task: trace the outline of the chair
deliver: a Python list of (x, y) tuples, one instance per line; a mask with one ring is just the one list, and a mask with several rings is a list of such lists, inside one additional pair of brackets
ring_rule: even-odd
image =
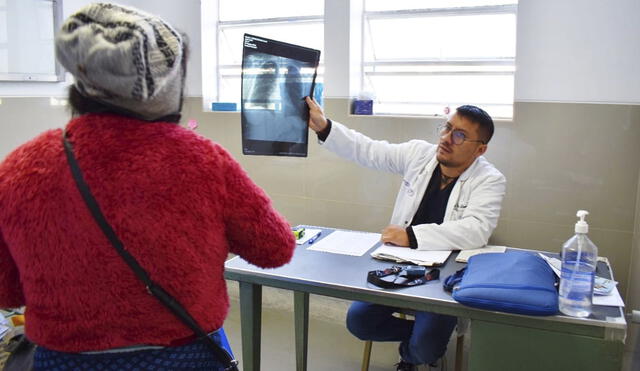
[[(464, 347), (464, 336), (467, 331), (468, 325), (468, 320), (459, 318), (457, 327), (456, 328), (456, 349), (454, 371), (461, 371), (462, 367), (464, 352), (463, 345)], [(361, 371), (368, 371), (369, 367), (372, 345), (373, 341), (369, 340), (365, 341), (364, 348)], [(405, 319), (407, 315), (411, 315), (414, 311), (406, 310), (402, 310), (397, 313), (399, 318)]]

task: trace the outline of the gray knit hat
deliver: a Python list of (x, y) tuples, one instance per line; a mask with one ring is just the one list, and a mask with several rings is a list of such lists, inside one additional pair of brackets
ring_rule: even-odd
[(113, 4), (95, 3), (83, 8), (68, 18), (56, 36), (55, 43), (57, 57), (60, 62), (75, 78), (75, 84), (82, 95), (110, 105), (129, 111), (146, 120), (153, 120), (167, 115), (180, 113), (183, 83), (183, 70), (181, 66), (183, 54), (183, 39), (177, 31), (161, 19), (133, 8)]

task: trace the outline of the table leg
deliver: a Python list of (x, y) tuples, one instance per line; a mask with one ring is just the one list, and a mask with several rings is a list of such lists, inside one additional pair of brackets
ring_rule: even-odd
[(296, 371), (306, 371), (307, 369), (308, 323), (309, 309), (309, 293), (294, 291), (295, 340), (296, 344)]
[(243, 362), (242, 369), (245, 371), (260, 371), (261, 333), (261, 312), (262, 286), (245, 282), (239, 282), (240, 292), (241, 328), (242, 346)]

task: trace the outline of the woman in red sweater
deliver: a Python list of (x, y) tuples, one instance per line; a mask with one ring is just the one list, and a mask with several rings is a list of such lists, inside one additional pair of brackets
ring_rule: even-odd
[[(91, 4), (68, 18), (56, 38), (57, 57), (76, 80), (69, 93), (74, 117), (64, 129), (86, 181), (104, 215), (123, 244), (156, 282), (179, 301), (207, 333), (221, 329), (229, 306), (223, 274), (225, 260), (230, 251), (261, 267), (275, 267), (289, 262), (296, 244), (287, 222), (273, 208), (266, 194), (251, 181), (235, 160), (222, 147), (179, 126), (186, 61), (186, 40), (162, 19), (134, 9), (108, 4)], [(75, 369), (92, 369), (116, 364), (141, 369), (219, 369), (220, 363), (202, 342), (194, 341), (194, 334), (150, 294), (103, 234), (78, 191), (63, 149), (62, 129), (47, 131), (13, 151), (0, 165), (0, 307), (26, 307), (26, 336), (39, 346), (35, 358), (35, 368), (50, 369), (65, 366)], [(219, 332), (211, 336), (220, 341)]]

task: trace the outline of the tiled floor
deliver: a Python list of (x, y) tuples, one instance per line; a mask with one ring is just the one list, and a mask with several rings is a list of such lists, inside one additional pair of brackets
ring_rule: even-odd
[[(363, 348), (363, 343), (349, 334), (345, 327), (338, 323), (319, 320), (311, 316), (309, 326), (308, 365), (308, 371), (322, 371), (326, 370), (345, 371), (359, 370)], [(262, 353), (261, 360), (262, 370), (268, 371), (285, 370), (295, 370), (294, 330), (293, 325), (293, 313), (289, 311), (282, 311), (269, 308), (264, 308), (262, 320)], [(230, 313), (225, 323), (225, 329), (232, 347), (242, 366), (242, 350), (240, 338), (240, 324), (239, 305), (238, 301), (232, 301)], [(375, 344), (373, 349), (370, 371), (392, 370), (393, 364), (397, 358), (395, 345), (389, 344)]]
[[(308, 371), (360, 371), (364, 343), (351, 335), (344, 326), (344, 308), (348, 307), (348, 302), (323, 299), (311, 295), (310, 308), (308, 366)], [(263, 292), (262, 343), (261, 369), (265, 371), (295, 370), (295, 360), (293, 315), (291, 308), (292, 298), (286, 298), (287, 294), (279, 290)], [(225, 330), (228, 336), (233, 350), (242, 365), (242, 350), (240, 336), (240, 321), (239, 306), (233, 285), (230, 283), (231, 308), (225, 324)], [(369, 371), (388, 371), (395, 370), (394, 365), (398, 361), (397, 348), (398, 343), (374, 343)], [(455, 351), (455, 344), (453, 341), (447, 354), (449, 370), (453, 370), (453, 359)], [(279, 308), (269, 304), (273, 302), (273, 296), (283, 295), (285, 303)], [(332, 303), (333, 309), (327, 308)]]
[[(310, 309), (308, 367), (308, 371), (360, 371), (364, 343), (351, 335), (345, 328), (345, 315), (350, 302), (342, 300), (310, 295)], [(295, 370), (294, 330), (292, 308), (293, 299), (290, 291), (267, 288), (263, 289), (262, 345), (262, 371), (284, 371)], [(225, 323), (225, 329), (235, 354), (242, 366), (242, 350), (240, 336), (240, 320), (237, 282), (227, 281), (231, 302), (230, 312)], [(397, 343), (385, 343), (375, 342), (373, 346), (369, 371), (392, 371), (398, 359), (397, 350)], [(640, 342), (636, 342), (635, 350), (629, 344), (625, 350), (622, 371), (640, 371)], [(454, 370), (455, 346), (455, 337), (452, 337), (448, 348), (444, 370)], [(636, 325), (630, 324), (627, 341), (632, 344), (633, 333), (640, 330)], [(465, 362), (470, 343), (469, 339), (465, 339)], [(463, 371), (467, 369), (463, 361)], [(424, 367), (420, 371), (428, 369)]]

